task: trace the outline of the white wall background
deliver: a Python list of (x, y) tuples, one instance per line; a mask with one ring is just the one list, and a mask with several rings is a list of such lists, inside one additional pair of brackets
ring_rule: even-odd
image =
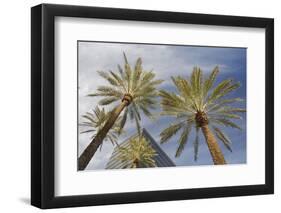
[[(1, 2), (0, 22), (1, 24), (0, 43), (1, 41), (0, 50), (1, 57), (0, 68), (0, 88), (1, 94), (0, 115), (1, 135), (0, 139), (1, 149), (0, 159), (1, 164), (0, 187), (0, 212), (38, 212), (41, 211), (29, 205), (30, 189), (30, 7), (41, 3), (41, 1), (33, 0), (26, 1), (14, 0)], [(279, 1), (270, 0), (258, 1), (251, 1), (239, 0), (231, 1), (219, 0), (205, 1), (201, 0), (191, 1), (183, 0), (163, 1), (142, 0), (134, 1), (126, 0), (120, 1), (109, 0), (105, 1), (101, 0), (82, 0), (78, 1), (70, 0), (45, 0), (44, 3), (75, 4), (97, 6), (145, 9), (218, 14), (252, 16), (271, 17), (275, 18), (275, 86), (275, 107), (276, 111), (275, 116), (275, 130), (277, 133), (281, 125), (280, 113), (281, 106), (280, 87), (281, 75), (279, 71), (281, 64), (279, 58), (281, 54), (281, 47), (280, 43), (281, 31), (281, 17)], [(181, 212), (224, 212), (233, 213), (250, 211), (273, 212), (280, 208), (281, 192), (281, 170), (280, 166), (281, 158), (281, 146), (280, 144), (281, 136), (276, 135), (275, 140), (275, 195), (211, 199), (140, 204), (118, 205), (108, 206), (50, 210), (52, 212), (91, 212), (95, 211), (102, 212), (148, 212), (152, 210), (159, 212), (170, 212), (174, 211)]]

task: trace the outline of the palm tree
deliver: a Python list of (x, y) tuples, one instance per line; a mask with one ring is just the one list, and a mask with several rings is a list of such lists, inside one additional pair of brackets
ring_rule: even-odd
[(175, 118), (174, 122), (168, 127), (161, 132), (161, 143), (167, 142), (170, 138), (180, 131), (180, 136), (178, 141), (179, 145), (176, 151), (175, 157), (180, 156), (188, 140), (189, 135), (193, 127), (196, 133), (194, 144), (194, 159), (197, 160), (199, 141), (199, 130), (201, 129), (214, 163), (215, 165), (220, 164), (226, 164), (223, 154), (217, 142), (216, 137), (225, 145), (227, 149), (231, 151), (231, 142), (228, 136), (223, 131), (220, 126), (241, 129), (232, 119), (243, 119), (239, 114), (245, 112), (245, 109), (232, 106), (230, 105), (243, 100), (239, 98), (227, 98), (228, 94), (240, 87), (239, 83), (229, 79), (224, 80), (214, 87), (215, 80), (219, 71), (218, 67), (215, 68), (207, 78), (203, 79), (201, 68), (195, 67), (191, 75), (190, 79), (185, 79), (181, 77), (172, 77), (172, 80), (177, 90), (177, 93), (169, 92), (162, 90), (160, 92), (160, 96), (162, 97), (161, 104), (163, 110), (162, 115), (171, 116)]
[(124, 54), (125, 65), (123, 70), (118, 64), (118, 72), (108, 71), (110, 72), (98, 71), (99, 75), (105, 79), (110, 84), (106, 86), (99, 86), (96, 93), (88, 94), (93, 97), (98, 96), (104, 97), (99, 102), (100, 105), (108, 105), (114, 103), (116, 104), (109, 118), (105, 124), (81, 155), (79, 158), (79, 170), (84, 170), (87, 165), (106, 136), (108, 132), (112, 127), (122, 112), (122, 119), (120, 125), (120, 131), (122, 130), (126, 122), (128, 114), (130, 119), (135, 121), (139, 135), (141, 130), (140, 124), (141, 116), (140, 111), (144, 113), (148, 117), (153, 118), (150, 110), (155, 108), (157, 101), (156, 99), (158, 94), (156, 88), (163, 80), (155, 80), (155, 75), (153, 71), (144, 71), (142, 67), (142, 62), (141, 57), (137, 59), (134, 69), (132, 69), (128, 62), (126, 55)]
[[(97, 106), (96, 108), (91, 111), (93, 112), (88, 112), (84, 115), (82, 115), (85, 121), (84, 121), (79, 125), (84, 128), (82, 129), (86, 128), (86, 130), (81, 131), (80, 134), (89, 133), (91, 133), (91, 139), (93, 139), (102, 128), (109, 117), (110, 113), (106, 113), (106, 112), (104, 108), (101, 109)], [(105, 141), (110, 141), (113, 145), (117, 145), (117, 141), (119, 133), (120, 127), (120, 120), (122, 119), (118, 119), (118, 120), (109, 131), (106, 136), (104, 140)], [(101, 149), (102, 148), (102, 144), (101, 143), (100, 148)]]
[(130, 140), (128, 146), (120, 146), (119, 148), (120, 156), (120, 160), (126, 163), (127, 164), (123, 167), (126, 168), (133, 168), (152, 167), (156, 167), (156, 164), (154, 158), (157, 154), (156, 152), (149, 144), (143, 136), (139, 137), (137, 137)]

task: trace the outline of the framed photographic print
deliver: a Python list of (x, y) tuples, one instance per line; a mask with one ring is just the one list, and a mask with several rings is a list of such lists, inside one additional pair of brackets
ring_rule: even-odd
[(266, 194), (273, 194), (274, 187), (274, 20), (269, 18), (261, 18), (122, 9), (44, 4), (31, 8), (31, 59), (32, 130), (31, 151), (31, 204), (41, 208), (52, 208), (189, 199)]

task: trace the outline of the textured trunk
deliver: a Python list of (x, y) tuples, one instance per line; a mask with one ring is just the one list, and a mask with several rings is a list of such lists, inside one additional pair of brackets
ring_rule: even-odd
[(219, 165), (226, 164), (226, 162), (222, 153), (217, 142), (215, 137), (209, 128), (207, 124), (201, 127), (209, 149), (211, 155), (214, 163), (215, 165)]
[(80, 156), (78, 162), (79, 171), (80, 170), (84, 170), (95, 153), (99, 147), (102, 143), (108, 132), (112, 127), (122, 111), (128, 105), (128, 101), (124, 100), (123, 100), (119, 106), (112, 112), (111, 116), (102, 129), (98, 132), (96, 136), (86, 148)]
[(134, 168), (140, 168), (140, 163), (138, 159), (135, 159), (133, 163), (134, 163)]

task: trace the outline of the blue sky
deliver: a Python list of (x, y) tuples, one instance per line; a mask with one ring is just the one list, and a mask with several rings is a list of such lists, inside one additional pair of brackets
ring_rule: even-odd
[[(186, 77), (190, 75), (194, 66), (199, 66), (205, 75), (209, 74), (215, 66), (219, 66), (220, 72), (216, 81), (217, 83), (226, 78), (230, 78), (241, 83), (241, 87), (236, 91), (228, 96), (231, 97), (239, 97), (245, 100), (237, 106), (246, 108), (246, 48), (241, 48), (192, 46), (158, 45), (96, 42), (78, 42), (78, 48), (79, 104), (79, 122), (82, 121), (81, 116), (95, 107), (100, 99), (99, 97), (87, 97), (87, 94), (94, 92), (98, 86), (108, 83), (97, 74), (97, 70), (111, 71), (116, 71), (118, 64), (123, 65), (123, 50), (126, 54), (129, 62), (133, 67), (138, 57), (142, 58), (144, 70), (153, 70), (158, 78), (166, 81), (157, 88), (172, 91), (176, 91), (171, 80), (171, 75), (180, 75)], [(198, 159), (195, 163), (193, 151), (194, 132), (192, 132), (188, 142), (181, 156), (177, 158), (174, 157), (176, 151), (178, 135), (174, 137), (167, 143), (160, 146), (178, 166), (212, 165), (213, 163), (206, 144), (202, 134), (200, 134), (199, 151)], [(223, 128), (232, 141), (232, 148), (233, 152), (229, 152), (221, 143), (219, 143), (228, 164), (246, 163), (246, 112), (242, 120), (236, 121), (243, 129), (242, 131), (229, 128)], [(141, 123), (143, 127), (147, 129), (157, 142), (159, 142), (159, 134), (174, 119), (160, 116), (154, 122), (143, 116)], [(86, 169), (88, 170), (97, 169), (103, 169), (112, 153), (114, 147), (109, 142), (103, 144), (102, 150), (97, 152)], [(90, 135), (84, 134), (79, 134), (78, 141), (78, 153), (80, 154), (90, 142)], [(126, 138), (135, 133), (135, 124), (128, 121), (125, 127), (126, 134), (120, 136), (119, 141), (121, 142)], [(157, 115), (161, 110), (159, 106), (159, 110), (154, 111)], [(114, 105), (107, 108), (109, 111)]]

